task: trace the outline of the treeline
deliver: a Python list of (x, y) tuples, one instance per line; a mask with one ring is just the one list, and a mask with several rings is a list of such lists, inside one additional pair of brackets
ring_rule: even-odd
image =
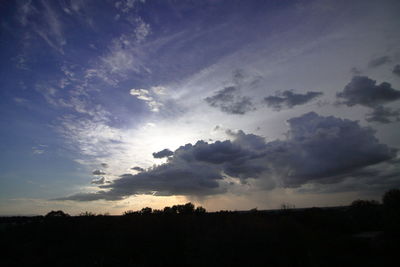
[[(397, 217), (400, 217), (400, 189), (392, 189), (385, 193), (382, 198), (382, 203), (375, 200), (363, 200), (359, 199), (352, 202), (349, 206), (350, 211), (362, 217), (365, 213), (366, 216), (373, 215), (372, 217), (375, 218), (382, 216), (384, 212), (387, 217), (393, 218), (395, 221)], [(162, 209), (153, 209), (150, 207), (145, 207), (138, 211), (129, 210), (124, 212), (122, 216), (148, 215), (152, 214), (156, 215), (160, 215), (164, 214), (169, 215), (179, 214), (183, 215), (196, 214), (198, 215), (207, 213), (206, 209), (201, 206), (196, 207), (193, 203), (189, 202), (189, 203), (170, 206), (167, 206)], [(58, 217), (62, 218), (71, 216), (61, 210), (51, 211), (44, 216), (47, 217)], [(289, 212), (295, 210), (295, 206), (293, 204), (285, 203), (281, 205), (281, 212)], [(109, 216), (109, 213), (99, 214), (87, 211), (78, 214), (79, 217), (86, 216)], [(232, 213), (237, 211), (221, 210), (216, 213)], [(260, 212), (256, 207), (246, 212), (253, 213)], [(311, 208), (315, 210), (319, 208)]]
[(130, 210), (123, 213), (124, 216), (140, 215), (157, 214), (155, 215), (165, 214), (169, 215), (178, 214), (184, 215), (197, 214), (197, 215), (204, 214), (206, 213), (206, 209), (201, 206), (197, 207), (193, 204), (191, 202), (181, 205), (174, 205), (171, 207), (168, 206), (163, 209), (153, 209), (149, 207), (142, 208), (140, 211), (134, 211)]
[[(140, 210), (136, 211), (130, 210), (124, 212), (122, 216), (151, 215), (149, 214), (157, 215), (163, 215), (161, 214), (170, 215), (189, 215), (194, 214), (199, 215), (207, 213), (206, 209), (201, 206), (196, 207), (193, 203), (189, 202), (185, 204), (175, 205), (171, 207), (167, 206), (162, 209), (153, 209), (150, 207), (145, 207)], [(46, 214), (44, 218), (65, 218), (72, 216), (60, 210), (55, 211), (53, 210)], [(104, 216), (109, 216), (109, 213), (99, 214), (94, 213), (86, 211), (79, 214), (78, 213), (78, 217), (83, 217)]]
[(46, 216), (11, 218), (0, 218), (0, 249), (4, 256), (0, 258), (0, 266), (202, 266), (371, 266), (397, 266), (400, 240), (400, 190), (395, 189), (385, 193), (381, 203), (371, 200), (356, 200), (346, 207), (294, 209), (290, 204), (277, 211), (261, 211), (254, 209), (245, 212), (231, 211), (207, 212), (203, 207), (196, 207), (191, 203), (173, 206), (158, 210), (147, 207), (137, 211), (127, 211), (121, 216), (108, 216), (85, 212), (73, 217), (61, 211), (51, 211)]

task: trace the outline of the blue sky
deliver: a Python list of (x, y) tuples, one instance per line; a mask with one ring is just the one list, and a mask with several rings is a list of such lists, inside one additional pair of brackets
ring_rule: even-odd
[(400, 186), (399, 168), (400, 66), (399, 1), (167, 1), (145, 0), (97, 1), (83, 0), (33, 1), (4, 1), (0, 3), (0, 54), (0, 137), (0, 214), (42, 214), (54, 209), (62, 209), (73, 214), (86, 210), (118, 214), (126, 210), (150, 206), (154, 208), (190, 201), (203, 205), (210, 210), (226, 209), (277, 208), (288, 201), (299, 207), (347, 204), (357, 198), (379, 199), (384, 190)]

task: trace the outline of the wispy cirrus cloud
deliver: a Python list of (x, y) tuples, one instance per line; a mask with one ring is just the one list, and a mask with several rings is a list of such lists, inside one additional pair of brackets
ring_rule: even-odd
[(48, 146), (43, 144), (39, 144), (39, 145), (32, 147), (32, 150), (33, 154), (38, 155), (44, 154), (45, 153), (47, 148), (48, 148)]
[(131, 89), (130, 91), (130, 95), (137, 97), (137, 99), (144, 101), (147, 104), (151, 111), (155, 112), (159, 112), (161, 107), (165, 104), (163, 104), (161, 98), (165, 93), (166, 88), (159, 86), (154, 86), (156, 87), (151, 87), (149, 90), (145, 89)]
[(64, 54), (63, 46), (66, 44), (66, 39), (63, 30), (62, 24), (59, 15), (51, 2), (45, 1), (40, 1), (35, 2), (29, 1), (25, 1), (20, 4), (17, 18), (21, 24), (23, 26), (28, 28), (34, 32), (52, 48), (62, 54)]
[(143, 3), (146, 1), (144, 0), (122, 0), (115, 2), (115, 8), (120, 11), (124, 13), (128, 13), (139, 3)]

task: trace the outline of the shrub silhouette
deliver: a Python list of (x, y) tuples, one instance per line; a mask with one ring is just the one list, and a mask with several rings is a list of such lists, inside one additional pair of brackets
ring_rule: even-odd
[(138, 211), (128, 210), (129, 211), (125, 211), (123, 214), (123, 216), (130, 216), (137, 215), (140, 213)]
[(83, 216), (88, 217), (96, 216), (96, 214), (88, 211), (87, 211), (80, 213), (79, 216)]

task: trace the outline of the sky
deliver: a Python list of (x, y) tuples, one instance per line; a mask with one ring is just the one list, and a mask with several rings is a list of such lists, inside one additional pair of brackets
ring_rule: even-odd
[(98, 0), (9, 0), (0, 3), (0, 215), (45, 214), (51, 210), (61, 210), (75, 215), (85, 211), (115, 214), (144, 207), (161, 208), (190, 201), (209, 210), (277, 209), (286, 202), (299, 207), (347, 205), (356, 199), (379, 199), (386, 190), (400, 187), (400, 62), (400, 1), (361, 1), (229, 0)]

